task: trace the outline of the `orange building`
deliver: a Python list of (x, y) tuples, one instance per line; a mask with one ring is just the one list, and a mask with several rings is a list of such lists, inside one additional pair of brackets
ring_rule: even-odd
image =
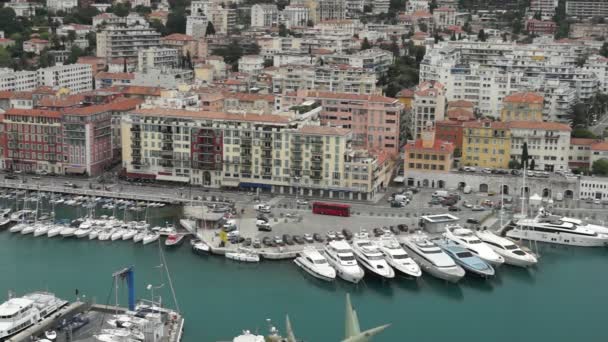
[(501, 121), (505, 122), (512, 121), (543, 121), (542, 110), (543, 112), (544, 97), (538, 93), (530, 92), (522, 92), (518, 93), (514, 93), (503, 98), (503, 107), (501, 111)]

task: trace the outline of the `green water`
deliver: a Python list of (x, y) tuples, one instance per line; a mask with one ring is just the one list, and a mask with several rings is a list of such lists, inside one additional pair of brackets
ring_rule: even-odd
[[(607, 268), (608, 250), (542, 246), (542, 260), (536, 269), (526, 270), (504, 267), (499, 270), (497, 278), (487, 281), (467, 278), (458, 285), (449, 285), (425, 275), (417, 282), (399, 279), (383, 283), (369, 278), (357, 287), (338, 281), (334, 284), (319, 283), (301, 272), (292, 262), (264, 262), (258, 265), (236, 264), (218, 257), (200, 257), (191, 253), (187, 245), (166, 252), (180, 307), (186, 318), (185, 342), (230, 340), (243, 329), (266, 331), (265, 318), (271, 318), (283, 330), (285, 313), (289, 313), (298, 337), (307, 341), (337, 341), (343, 336), (344, 294), (350, 291), (363, 328), (388, 323), (393, 325), (374, 341), (501, 341), (605, 341), (608, 333), (604, 326), (608, 313)], [(147, 297), (146, 284), (159, 284), (158, 271), (152, 268), (159, 264), (158, 248), (120, 241), (106, 242), (84, 240), (36, 238), (4, 232), (0, 232), (0, 295), (12, 290), (22, 293), (30, 290), (48, 289), (68, 299), (73, 299), (75, 289), (101, 303), (108, 303), (112, 286), (111, 273), (127, 265), (135, 265), (138, 297)], [(162, 296), (171, 307), (167, 281)], [(124, 289), (120, 294), (122, 303), (126, 302)]]

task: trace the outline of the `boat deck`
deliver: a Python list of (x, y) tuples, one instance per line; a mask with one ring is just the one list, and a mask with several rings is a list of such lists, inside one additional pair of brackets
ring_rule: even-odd
[(87, 304), (79, 301), (65, 306), (43, 320), (36, 324), (6, 340), (6, 342), (32, 341), (31, 336), (38, 336), (42, 334), (47, 330), (51, 330), (64, 319), (82, 311), (86, 310)]

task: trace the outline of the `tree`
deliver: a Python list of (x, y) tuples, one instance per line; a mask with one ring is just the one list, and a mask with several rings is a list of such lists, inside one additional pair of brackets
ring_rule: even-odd
[(515, 159), (511, 159), (508, 164), (509, 169), (520, 169), (521, 167), (520, 163), (516, 160)]
[(12, 8), (2, 7), (4, 8), (0, 8), (0, 30), (4, 31), (5, 36), (9, 36), (14, 33), (23, 33), (25, 30), (25, 28), (21, 21), (17, 19), (15, 12)]
[(479, 41), (484, 42), (486, 41), (487, 37), (484, 30), (482, 28), (480, 31), (479, 29), (478, 35), (478, 37), (477, 35)]
[(227, 64), (236, 65), (243, 54), (243, 50), (240, 44), (234, 39), (230, 44), (225, 47), (219, 48), (212, 51), (214, 55), (222, 56)]
[(46, 67), (53, 66), (54, 62), (51, 56), (49, 55), (48, 50), (49, 49), (45, 49), (41, 51), (38, 62), (40, 68), (44, 68)]
[(572, 127), (576, 127), (580, 125), (587, 126), (589, 110), (589, 107), (585, 103), (579, 102), (573, 105), (570, 110), (569, 116), (572, 121)]
[(576, 138), (584, 138), (593, 139), (597, 138), (595, 134), (587, 129), (580, 127), (579, 128), (575, 128), (571, 133), (571, 137)]
[(529, 168), (530, 170), (534, 170), (535, 168), (535, 159), (533, 158), (532, 157), (530, 163)]
[(75, 41), (77, 37), (76, 36), (76, 31), (74, 30), (69, 30), (68, 33), (67, 37), (68, 41), (73, 42)]
[(361, 50), (364, 50), (371, 49), (372, 46), (371, 45), (367, 38), (368, 37), (365, 37), (362, 42), (361, 45)]
[(528, 150), (527, 142), (524, 142), (522, 150), (521, 162), (521, 166), (523, 169), (524, 165), (526, 168), (528, 165), (528, 161), (529, 157)]
[(213, 24), (210, 20), (206, 28), (206, 32), (205, 35), (207, 36), (211, 35), (215, 35), (216, 32)]
[(177, 10), (170, 13), (167, 20), (166, 26), (167, 34), (180, 33), (185, 33), (186, 29), (186, 23), (187, 19), (184, 10)]
[(537, 20), (541, 20), (542, 19), (541, 16), (541, 12), (538, 11), (534, 13), (534, 17), (533, 18)]
[(126, 73), (128, 72), (127, 63), (127, 59), (125, 58), (123, 58), (123, 72)]
[(84, 51), (81, 48), (74, 44), (71, 48), (70, 53), (66, 62), (66, 64), (74, 64), (77, 62), (78, 58), (84, 55)]
[(472, 33), (472, 29), (469, 21), (465, 22), (465, 23), (462, 28), (463, 28), (463, 29), (467, 34), (471, 34)]
[(598, 175), (607, 176), (608, 174), (608, 160), (606, 159), (600, 159), (595, 161), (592, 165), (592, 173)]
[(605, 57), (608, 57), (608, 42), (604, 42), (602, 45), (601, 50), (600, 48), (599, 54)]
[(420, 31), (423, 32), (428, 32), (428, 26), (424, 23), (419, 23), (418, 26)]
[(107, 9), (106, 12), (115, 14), (116, 15), (120, 17), (125, 17), (129, 14), (131, 6), (132, 5), (128, 2), (124, 3), (118, 2), (120, 3), (116, 3)]
[(279, 36), (282, 37), (287, 37), (289, 32), (286, 27), (283, 23), (280, 23), (278, 29), (279, 27)]
[(11, 55), (9, 51), (5, 48), (0, 47), (0, 67), (11, 67), (12, 61)]

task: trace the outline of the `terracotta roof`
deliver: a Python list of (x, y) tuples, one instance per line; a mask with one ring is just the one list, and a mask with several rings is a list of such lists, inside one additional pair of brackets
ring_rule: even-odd
[(452, 108), (456, 107), (473, 108), (475, 106), (473, 102), (464, 100), (454, 100), (456, 101), (452, 101), (448, 102), (448, 108), (452, 107)]
[(432, 14), (430, 12), (422, 10), (420, 10), (412, 13), (412, 15), (415, 19), (416, 18), (432, 17)]
[(29, 91), (0, 91), (0, 99), (26, 99), (31, 100), (33, 97), (33, 92)]
[(449, 109), (446, 114), (447, 117), (451, 120), (456, 120), (465, 121), (474, 119), (475, 117), (473, 112), (469, 110), (462, 108), (452, 108), (454, 109)]
[(570, 131), (572, 130), (569, 125), (555, 122), (526, 121), (511, 121), (507, 123), (510, 128), (530, 129), (549, 130)]
[(608, 142), (604, 141), (600, 141), (602, 142), (597, 142), (592, 144), (591, 146), (591, 150), (608, 151)]
[(404, 89), (400, 91), (396, 94), (396, 97), (401, 98), (409, 98), (414, 96), (414, 90), (412, 89)]
[[(423, 143), (422, 139), (416, 139), (418, 140), (408, 142), (405, 146), (406, 151), (410, 150), (414, 150), (418, 151), (423, 150), (432, 151), (442, 153), (449, 154), (453, 153), (454, 149), (454, 145), (452, 143), (440, 140), (441, 139), (435, 139), (432, 147), (428, 148), (423, 147)], [(406, 155), (406, 159), (408, 158)]]
[(413, 40), (416, 40), (425, 39), (431, 36), (428, 33), (420, 31), (416, 32), (415, 33), (412, 37)]
[(479, 121), (474, 121), (464, 122), (463, 127), (468, 128), (481, 128), (485, 127), (484, 124), (489, 123), (490, 125), (491, 126), (487, 128), (498, 129), (508, 129), (509, 127), (508, 123), (504, 122), (494, 121), (481, 121), (477, 120)]
[(240, 101), (254, 101), (263, 100), (269, 102), (274, 103), (275, 97), (274, 95), (268, 94), (255, 94), (251, 93), (233, 92), (222, 92), (224, 98), (234, 98), (239, 100)]
[(451, 120), (440, 120), (435, 122), (435, 126), (437, 127), (442, 126), (457, 126), (462, 127), (463, 125), (463, 121)]
[(7, 38), (0, 38), (0, 42), (4, 43), (13, 42), (14, 42), (14, 40)]
[(184, 34), (176, 33), (160, 38), (161, 41), (166, 40), (170, 40), (189, 41), (193, 41), (195, 40), (192, 36)]
[(109, 91), (115, 91), (127, 95), (133, 95), (156, 96), (160, 96), (160, 95), (163, 88), (159, 87), (137, 86), (125, 85), (118, 85), (120, 86), (115, 86), (103, 89)]
[(343, 136), (349, 134), (352, 130), (342, 128), (326, 126), (303, 126), (297, 131), (303, 134), (322, 135), (331, 135), (333, 136), (338, 135)]
[(570, 139), (571, 145), (591, 145), (599, 141), (597, 139), (589, 138), (572, 138)]
[(26, 43), (30, 42), (28, 43), (41, 44), (48, 44), (49, 42), (50, 41), (41, 39), (35, 38), (34, 38), (24, 42)]
[(317, 55), (324, 55), (333, 54), (334, 52), (328, 49), (321, 48), (317, 48), (315, 49), (311, 49), (312, 54)]
[(78, 94), (74, 95), (60, 97), (50, 96), (46, 96), (39, 100), (37, 105), (40, 107), (71, 107), (75, 106), (80, 105), (84, 98), (84, 94)]
[(47, 94), (52, 95), (56, 94), (56, 90), (49, 86), (40, 86), (33, 91), (34, 94)]
[(178, 109), (170, 109), (155, 108), (151, 109), (139, 109), (132, 111), (132, 113), (144, 116), (164, 116), (175, 117), (198, 118), (215, 120), (236, 121), (262, 122), (273, 123), (281, 123), (286, 124), (290, 121), (288, 117), (284, 116), (263, 114), (264, 115), (252, 114), (238, 114), (221, 112), (199, 111), (194, 111)]
[(5, 113), (5, 115), (29, 116), (47, 117), (56, 118), (61, 118), (61, 113), (58, 111), (47, 110), (35, 109), (21, 109), (9, 108)]
[[(393, 103), (398, 101), (397, 99), (378, 95), (366, 95), (362, 94), (342, 93), (332, 92), (316, 91), (308, 90), (303, 97), (313, 97), (318, 98), (337, 99), (352, 100), (363, 101), (378, 102), (387, 103)], [(298, 95), (293, 92), (286, 95), (296, 96)]]
[(75, 108), (71, 108), (64, 111), (64, 115), (68, 115), (87, 116), (99, 113), (102, 113), (110, 111), (128, 111), (134, 109), (143, 102), (143, 100), (137, 99), (119, 99), (112, 102), (105, 104), (82, 107)]
[(127, 80), (127, 79), (131, 80), (135, 78), (135, 77), (134, 73), (116, 73), (104, 72), (100, 72), (94, 77), (97, 79), (118, 79)]
[(504, 97), (503, 102), (518, 103), (540, 103), (542, 104), (544, 100), (543, 96), (537, 93), (531, 92), (521, 92), (519, 93), (514, 93)]
[(455, 25), (449, 25), (445, 28), (449, 31), (456, 33), (463, 33), (464, 31), (461, 26)]

